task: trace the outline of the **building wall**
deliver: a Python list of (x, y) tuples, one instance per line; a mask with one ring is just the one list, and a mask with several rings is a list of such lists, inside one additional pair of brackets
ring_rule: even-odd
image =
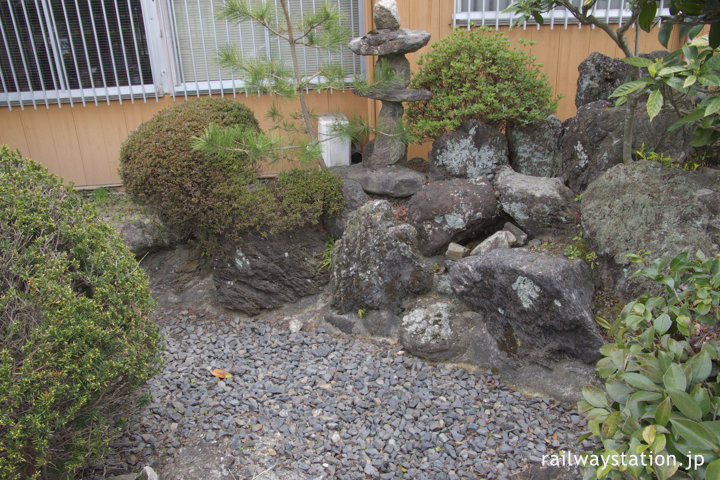
[[(111, 185), (121, 182), (117, 173), (120, 146), (130, 132), (161, 109), (171, 105), (173, 101), (169, 95), (157, 102), (153, 99), (145, 102), (141, 100), (105, 103), (59, 107), (55, 104), (51, 107), (0, 109), (0, 143), (5, 143), (46, 166), (49, 170), (80, 186)], [(517, 28), (500, 27), (517, 47), (527, 51), (538, 59), (556, 93), (562, 95), (557, 115), (563, 120), (574, 115), (576, 110), (574, 103), (578, 64), (595, 50), (611, 56), (621, 56), (620, 51), (604, 32), (584, 26), (569, 25), (566, 30), (562, 26)], [(453, 1), (448, 0), (397, 0), (403, 28), (428, 30), (432, 35), (430, 45), (408, 56), (413, 65), (420, 54), (429, 51), (433, 42), (449, 34), (452, 30)], [(309, 98), (310, 107), (318, 113), (340, 111), (349, 116), (358, 115), (371, 121), (375, 119), (380, 107), (380, 103), (360, 98), (348, 92), (312, 93)], [(265, 114), (273, 97), (242, 94), (236, 98), (252, 109), (264, 129), (270, 126)], [(640, 33), (640, 52), (648, 52), (662, 48), (658, 42), (656, 33)], [(412, 145), (408, 153), (410, 157), (419, 156), (426, 157), (430, 145)], [(365, 5), (367, 31), (372, 29), (372, 0), (366, 0)], [(266, 172), (275, 172), (290, 166), (280, 163), (266, 167)], [(296, 103), (284, 103), (283, 109), (290, 112), (298, 107)], [(367, 57), (369, 76), (375, 58)], [(633, 47), (635, 35), (631, 29), (627, 37)], [(520, 39), (535, 43), (529, 46), (521, 46)]]

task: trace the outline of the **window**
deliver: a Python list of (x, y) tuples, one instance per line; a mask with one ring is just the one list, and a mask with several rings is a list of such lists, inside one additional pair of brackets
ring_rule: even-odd
[[(223, 0), (171, 0), (168, 8), (169, 28), (173, 33), (176, 64), (174, 70), (174, 89), (176, 94), (199, 94), (203, 92), (219, 92), (243, 90), (243, 85), (232, 71), (220, 67), (217, 61), (219, 47), (229, 44), (237, 46), (242, 54), (272, 60), (291, 62), (288, 43), (271, 36), (260, 26), (251, 22), (238, 23), (215, 20), (216, 13), (223, 8)], [(340, 64), (350, 76), (361, 74), (361, 59), (344, 47), (339, 52), (321, 51), (312, 48), (298, 47), (298, 53), (301, 71), (309, 74), (314, 73), (319, 65), (327, 63)], [(336, 6), (353, 36), (362, 35), (362, 13), (360, 0), (330, 0), (330, 4)], [(289, 10), (295, 21), (310, 12), (324, 0), (289, 0)]]
[[(269, 36), (263, 28), (248, 22), (239, 24), (216, 20), (216, 15), (224, 5), (224, 0), (0, 0), (0, 106), (33, 106), (81, 102), (109, 102), (113, 99), (157, 98), (163, 94), (186, 95), (245, 92), (242, 80), (231, 71), (221, 68), (217, 62), (218, 49), (225, 44), (235, 44), (245, 55), (290, 62), (289, 47)], [(338, 52), (299, 48), (299, 60), (304, 71), (311, 72), (321, 63), (340, 63), (350, 76), (362, 74), (362, 60), (344, 47)], [(363, 27), (362, 0), (329, 0), (340, 11), (353, 35), (362, 35)], [(296, 18), (320, 5), (321, 0), (289, 0), (290, 11)]]
[(0, 0), (0, 104), (29, 104), (36, 105), (64, 102), (109, 100), (116, 97), (153, 94), (154, 88), (140, 0)]
[[(514, 0), (455, 0), (453, 20), (455, 26), (468, 26), (472, 25), (487, 26), (509, 25), (512, 19), (510, 13), (502, 13)], [(593, 7), (593, 14), (607, 23), (621, 23), (631, 17), (630, 4), (629, 0), (598, 0)], [(557, 8), (543, 15), (544, 21), (552, 28), (557, 25), (563, 25), (566, 29), (569, 24), (577, 24), (578, 22), (566, 8)], [(665, 2), (661, 1), (658, 11), (660, 15), (669, 15), (669, 9), (664, 6)], [(572, 0), (573, 4), (579, 7), (583, 6), (584, 0)]]

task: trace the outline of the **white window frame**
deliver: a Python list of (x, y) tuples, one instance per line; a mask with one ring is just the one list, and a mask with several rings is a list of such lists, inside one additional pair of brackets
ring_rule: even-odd
[[(101, 101), (109, 104), (111, 100), (129, 99), (133, 104), (136, 99), (146, 100), (150, 98), (158, 99), (159, 92), (153, 84), (122, 85), (118, 86), (96, 85), (91, 77), (91, 86), (83, 88), (69, 88), (61, 57), (62, 47), (55, 21), (60, 21), (51, 14), (49, 0), (35, 0), (35, 5), (42, 8), (43, 16), (41, 27), (47, 42), (46, 46), (37, 45), (31, 40), (31, 47), (37, 64), (36, 49), (44, 48), (54, 69), (51, 73), (55, 89), (9, 92), (5, 91), (0, 92), (0, 108), (5, 107), (12, 110), (13, 106), (20, 106), (21, 110), (26, 106), (32, 105), (34, 109), (44, 104), (47, 109), (52, 103), (61, 107), (65, 102), (72, 106), (76, 103), (80, 103), (84, 106), (89, 102), (98, 105)], [(141, 0), (142, 16), (147, 30), (149, 24), (145, 12), (152, 11), (155, 0)], [(146, 34), (153, 78), (156, 78), (156, 66), (152, 62), (153, 54), (149, 45), (150, 37), (146, 29)], [(23, 54), (22, 59), (23, 63), (22, 70), (11, 69), (10, 75), (15, 76), (21, 73), (27, 75), (27, 63)], [(77, 53), (73, 47), (74, 56), (87, 55), (87, 49), (93, 46), (85, 41), (83, 31), (83, 51)], [(77, 0), (69, 0), (63, 5), (68, 9), (75, 5)], [(15, 32), (10, 32), (0, 26), (0, 35), (11, 35)], [(13, 28), (18, 21), (27, 21), (25, 17), (20, 19), (13, 17)], [(128, 48), (137, 48), (137, 40)], [(116, 0), (117, 3), (128, 0)], [(3, 50), (0, 54), (9, 54)], [(4, 90), (6, 85), (0, 85)], [(23, 9), (26, 16), (28, 12)], [(117, 75), (117, 70), (113, 69)]]
[[(157, 102), (163, 95), (181, 96), (185, 97), (216, 94), (236, 96), (242, 94), (249, 95), (244, 83), (233, 76), (219, 81), (197, 81), (183, 82), (173, 21), (171, 1), (191, 2), (196, 0), (140, 0), (146, 42), (153, 83), (115, 87), (94, 84), (89, 88), (69, 89), (60, 77), (64, 71), (60, 53), (61, 47), (54, 21), (48, 13), (50, 0), (33, 0), (37, 5), (41, 5), (44, 15), (43, 29), (52, 28), (52, 33), (42, 35), (48, 39), (48, 47), (42, 46), (38, 48), (46, 48), (51, 63), (55, 68), (52, 72), (54, 89), (14, 92), (6, 92), (6, 85), (0, 85), (0, 108), (7, 108), (31, 106), (36, 109), (44, 104), (46, 108), (55, 104), (61, 107), (68, 102), (71, 107), (76, 103), (87, 104), (105, 102), (109, 105), (111, 100), (118, 100), (121, 104), (123, 99), (147, 101), (154, 98)], [(365, 31), (364, 0), (357, 0), (357, 8), (350, 20), (360, 33)], [(366, 63), (360, 60), (357, 75), (366, 77)], [(70, 7), (74, 2), (87, 0), (65, 0)], [(211, 40), (207, 47), (218, 48)], [(74, 52), (75, 59), (85, 52)], [(0, 35), (9, 33), (0, 28)], [(340, 5), (341, 0), (329, 0)], [(324, 0), (310, 0), (315, 4)], [(31, 41), (33, 50), (37, 45)], [(130, 0), (115, 0), (124, 3)], [(27, 78), (27, 67), (23, 73)], [(270, 39), (266, 34), (266, 44)], [(25, 55), (22, 59), (25, 68)], [(135, 48), (131, 44), (126, 48)], [(113, 63), (113, 72), (117, 71)], [(2, 50), (1, 55), (8, 54)], [(348, 77), (348, 83), (353, 79)]]
[[(244, 82), (233, 75), (229, 79), (208, 81), (192, 80), (184, 82), (177, 45), (179, 41), (174, 26), (176, 20), (173, 13), (172, 2), (189, 2), (193, 0), (158, 0), (158, 8), (157, 13), (159, 20), (158, 25), (162, 25), (161, 30), (168, 33), (159, 42), (147, 42), (160, 58), (156, 62), (164, 67), (159, 69), (159, 89), (164, 93), (172, 95), (173, 99), (179, 96), (186, 98), (195, 96), (218, 94), (222, 96), (243, 94), (247, 97), (252, 94), (262, 95), (260, 91), (248, 91)], [(364, 0), (357, 0), (357, 7), (351, 19), (351, 25), (357, 25), (357, 32), (365, 32)], [(271, 38), (268, 32), (263, 32), (265, 44), (265, 49), (269, 56)], [(366, 64), (361, 59), (359, 70), (355, 74), (364, 78), (366, 74)], [(209, 45), (217, 49), (217, 39), (210, 38)], [(207, 68), (204, 62), (194, 67), (203, 69)], [(311, 0), (314, 6), (326, 0)], [(341, 0), (328, 0), (331, 5), (334, 1), (340, 6)], [(352, 75), (344, 79), (349, 83), (353, 81)], [(251, 28), (263, 28), (256, 25)], [(312, 83), (321, 83), (320, 79)], [(155, 77), (155, 68), (152, 73)], [(218, 32), (213, 32), (216, 37)]]
[[(454, 0), (453, 19), (453, 28), (459, 27), (470, 28), (474, 26), (491, 26), (497, 29), (501, 26), (510, 25), (513, 17), (511, 13), (504, 13), (500, 9), (492, 10), (487, 9), (475, 10), (471, 9), (472, 0), (465, 0), (469, 8), (462, 9), (463, 0)], [(601, 9), (597, 7), (597, 2), (593, 7), (592, 14), (598, 18), (609, 24), (617, 24), (621, 25), (630, 18), (632, 14), (631, 10), (625, 9), (625, 0), (620, 0), (620, 8)], [(579, 29), (583, 27), (567, 9), (560, 7), (542, 14), (544, 21), (551, 29), (559, 25), (566, 29), (571, 25), (577, 25)], [(657, 15), (670, 15), (669, 8), (665, 6), (665, 0), (661, 0)], [(523, 29), (530, 25), (535, 25), (540, 28), (539, 24), (532, 19), (523, 24)], [(580, 8), (584, 0), (573, 0)], [(481, 0), (484, 7), (486, 0)]]

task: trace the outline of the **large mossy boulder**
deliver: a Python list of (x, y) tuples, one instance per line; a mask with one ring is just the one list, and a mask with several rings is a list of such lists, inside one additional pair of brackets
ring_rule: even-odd
[(473, 179), (455, 179), (433, 182), (423, 187), (421, 191), (414, 195), (408, 204), (407, 217), (409, 223), (415, 227), (418, 232), (419, 248), (424, 255), (433, 255), (441, 253), (451, 241), (458, 242), (472, 238), (492, 224), (498, 213), (498, 204), (493, 187), (484, 177)]
[[(567, 185), (576, 193), (580, 193), (606, 170), (622, 162), (622, 155), (625, 118), (627, 110), (627, 106), (613, 107), (610, 102), (601, 100), (587, 104), (579, 108), (576, 116), (566, 121), (564, 125), (565, 130), (561, 142), (561, 155), (564, 168), (563, 178)], [(634, 114), (632, 142), (633, 151), (641, 148), (670, 156), (675, 160), (682, 162), (692, 150), (689, 144), (691, 137), (681, 129), (666, 133), (666, 129), (679, 118), (671, 110), (663, 110), (651, 123), (644, 103), (640, 102)]]
[(563, 257), (537, 253), (522, 249), (498, 249), (485, 255), (469, 257), (455, 263), (450, 269), (450, 278), (453, 289), (460, 298), (484, 315), (490, 332), (505, 351), (526, 361), (545, 364), (565, 358), (579, 359), (590, 364), (599, 358), (598, 348), (602, 345), (602, 338), (592, 316), (592, 300), (594, 289), (587, 265), (580, 261), (569, 261)]
[(336, 242), (333, 254), (330, 291), (333, 297), (331, 306), (339, 313), (356, 312), (360, 310), (385, 310), (397, 312), (403, 304), (413, 297), (429, 291), (432, 284), (431, 276), (417, 249), (417, 233), (415, 228), (396, 219), (391, 204), (383, 200), (374, 200), (366, 203), (350, 215), (343, 238)]
[(631, 298), (640, 293), (633, 283), (628, 283), (627, 277), (631, 273), (626, 255), (649, 249), (653, 258), (664, 256), (672, 257), (684, 250), (694, 251), (701, 250), (708, 255), (720, 251), (720, 186), (714, 178), (695, 172), (666, 167), (656, 162), (639, 161), (628, 165), (618, 165), (609, 170), (589, 186), (582, 198), (581, 207), (582, 224), (586, 239), (601, 259), (603, 281), (606, 285), (616, 287), (623, 297)]

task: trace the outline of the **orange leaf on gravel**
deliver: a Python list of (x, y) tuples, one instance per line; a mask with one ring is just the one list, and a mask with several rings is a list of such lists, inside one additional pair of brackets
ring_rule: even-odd
[(210, 371), (211, 374), (221, 379), (232, 378), (232, 374), (223, 370), (217, 368)]

